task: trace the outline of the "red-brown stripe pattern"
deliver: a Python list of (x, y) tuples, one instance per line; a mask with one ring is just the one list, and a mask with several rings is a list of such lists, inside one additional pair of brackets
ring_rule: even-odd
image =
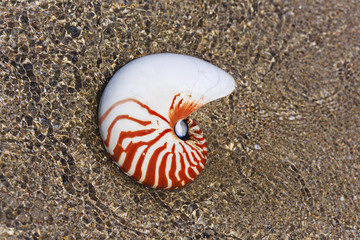
[[(173, 189), (181, 187), (191, 182), (199, 175), (205, 164), (206, 160), (207, 150), (206, 141), (200, 128), (193, 120), (186, 118), (190, 139), (185, 141), (178, 138), (174, 132), (173, 128), (176, 122), (182, 119), (202, 105), (190, 101), (191, 97), (183, 98), (178, 94), (174, 96), (169, 112), (169, 120), (138, 100), (131, 98), (122, 100), (115, 103), (100, 117), (99, 121), (100, 127), (106, 120), (108, 128), (103, 137), (104, 143), (112, 158), (120, 167), (120, 169), (132, 178), (140, 183), (150, 187), (164, 189)], [(146, 116), (141, 119), (130, 113), (126, 114), (121, 111), (121, 107), (127, 104), (135, 104), (136, 107), (146, 113)], [(131, 129), (122, 129), (122, 126), (130, 122), (135, 123)], [(115, 131), (116, 128), (120, 128), (120, 131)], [(115, 138), (118, 141), (110, 141)], [(120, 113), (116, 112), (120, 109)]]

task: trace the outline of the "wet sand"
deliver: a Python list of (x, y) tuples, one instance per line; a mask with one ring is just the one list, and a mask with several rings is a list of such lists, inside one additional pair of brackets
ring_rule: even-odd
[[(360, 201), (360, 4), (356, 1), (275, 1), (220, 1), (198, 2), (195, 6), (192, 1), (162, 1), (152, 4), (145, 1), (80, 1), (73, 3), (58, 1), (1, 1), (0, 6), (0, 125), (0, 239), (7, 239), (239, 239), (360, 239), (359, 205)], [(200, 176), (191, 184), (179, 190), (169, 191), (153, 190), (137, 184), (120, 171), (111, 160), (102, 144), (97, 123), (98, 104), (103, 89), (110, 78), (120, 67), (135, 58), (159, 52), (171, 52), (191, 55), (213, 63), (231, 74), (236, 80), (236, 89), (230, 96), (206, 105), (192, 115), (206, 135), (209, 149), (208, 161)]]

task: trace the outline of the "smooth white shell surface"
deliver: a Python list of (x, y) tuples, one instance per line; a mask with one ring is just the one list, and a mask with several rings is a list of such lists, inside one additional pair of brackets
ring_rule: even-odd
[(125, 96), (128, 98), (134, 98), (139, 100), (146, 105), (150, 105), (153, 110), (157, 111), (160, 115), (167, 116), (171, 104), (174, 96), (180, 92), (191, 95), (193, 99), (205, 104), (216, 99), (223, 97), (231, 93), (235, 87), (234, 79), (226, 72), (219, 68), (207, 62), (194, 57), (184, 55), (168, 53), (163, 53), (145, 56), (130, 62), (124, 66), (116, 73), (108, 84), (103, 94), (100, 105), (100, 116), (114, 103)]

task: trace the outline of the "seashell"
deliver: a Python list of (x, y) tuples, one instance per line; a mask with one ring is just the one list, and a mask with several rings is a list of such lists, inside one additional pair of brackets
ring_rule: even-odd
[(187, 117), (192, 113), (206, 103), (225, 96), (231, 93), (235, 87), (234, 79), (223, 70), (205, 61), (189, 56), (167, 53), (146, 56), (132, 61), (124, 66), (115, 74), (107, 85), (102, 96), (99, 109), (99, 123), (101, 135), (106, 148), (113, 160), (117, 163), (121, 170), (133, 179), (140, 183), (153, 188), (166, 189), (173, 189), (181, 187), (193, 181), (200, 173), (204, 167), (207, 153), (206, 141), (200, 128), (193, 120)]

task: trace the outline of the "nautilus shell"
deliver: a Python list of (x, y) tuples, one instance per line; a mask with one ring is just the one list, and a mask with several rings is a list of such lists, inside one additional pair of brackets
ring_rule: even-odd
[(132, 61), (124, 66), (115, 74), (107, 85), (102, 96), (99, 109), (99, 123), (101, 135), (106, 148), (113, 160), (117, 163), (121, 170), (133, 179), (140, 183), (153, 188), (166, 189), (173, 189), (181, 187), (193, 181), (200, 173), (204, 167), (207, 154), (207, 148), (206, 141), (199, 126), (192, 120), (188, 116), (203, 105), (211, 101), (225, 96), (231, 93), (235, 87), (235, 83), (232, 77), (224, 71), (209, 63), (193, 57), (177, 54), (163, 53), (146, 56)]

